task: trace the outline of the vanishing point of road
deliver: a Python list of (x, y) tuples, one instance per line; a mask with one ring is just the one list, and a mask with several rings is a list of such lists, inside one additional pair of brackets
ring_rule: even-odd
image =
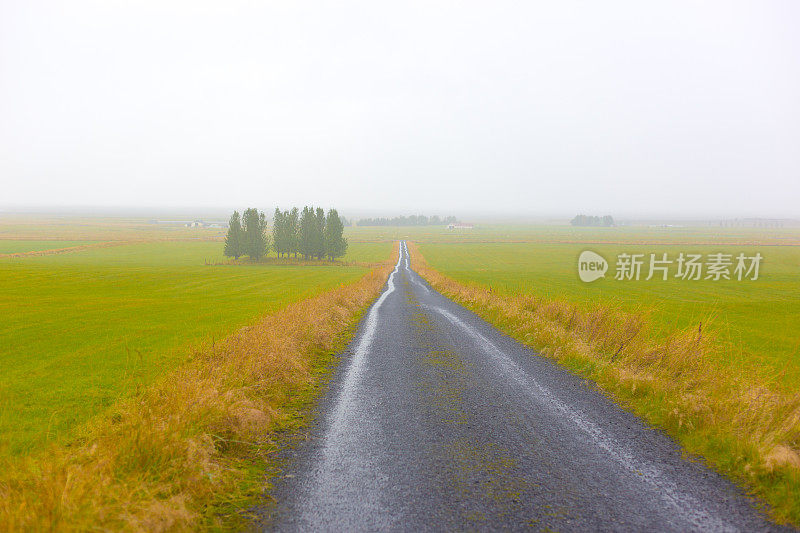
[(277, 504), (262, 510), (265, 528), (283, 531), (418, 531), (471, 530), (636, 531), (770, 531), (783, 529), (768, 522), (738, 488), (700, 463), (683, 457), (678, 445), (602, 395), (586, 381), (514, 341), (462, 307), (438, 293), (411, 269), (407, 248), (402, 242), (399, 260), (380, 297), (371, 306), (322, 399), (308, 438), (289, 452), (287, 467), (276, 481)]

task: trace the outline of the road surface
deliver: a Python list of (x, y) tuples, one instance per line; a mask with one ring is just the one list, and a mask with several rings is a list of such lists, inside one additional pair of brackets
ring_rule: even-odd
[(330, 385), (308, 439), (291, 451), (286, 471), (276, 480), (276, 505), (261, 510), (264, 528), (285, 531), (336, 531), (387, 530), (422, 531), (508, 529), (572, 531), (768, 531), (780, 529), (766, 521), (735, 486), (699, 463), (684, 459), (676, 443), (613, 403), (583, 380), (514, 341), (468, 311), (431, 289), (410, 267), (408, 251), (402, 242), (400, 259), (383, 292), (369, 310)]

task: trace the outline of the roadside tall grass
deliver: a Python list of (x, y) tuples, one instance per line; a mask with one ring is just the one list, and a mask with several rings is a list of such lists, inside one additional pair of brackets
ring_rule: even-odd
[(462, 284), (430, 268), (414, 244), (409, 243), (414, 269), (438, 290), (498, 326), (511, 336), (596, 382), (601, 389), (656, 426), (662, 428), (679, 441), (689, 453), (702, 456), (717, 470), (735, 479), (769, 504), (771, 516), (779, 522), (800, 525), (800, 391), (781, 384), (779, 376), (768, 370), (721, 365), (739, 347), (716, 340), (713, 326), (706, 320), (696, 326), (662, 336), (654, 333), (647, 311), (632, 312), (604, 304), (581, 304), (529, 295), (497, 294), (485, 286), (473, 283)]
[(78, 440), (20, 459), (3, 459), (7, 464), (0, 465), (0, 530), (131, 530), (138, 531), (187, 530), (228, 526), (241, 518), (240, 507), (249, 505), (265, 488), (264, 468), (274, 447), (270, 435), (299, 415), (298, 400), (320, 379), (317, 362), (343, 346), (357, 318), (380, 291), (392, 267), (387, 263), (372, 270), (358, 281), (286, 307), (205, 350), (194, 353), (189, 361), (159, 382), (115, 406), (89, 423)]

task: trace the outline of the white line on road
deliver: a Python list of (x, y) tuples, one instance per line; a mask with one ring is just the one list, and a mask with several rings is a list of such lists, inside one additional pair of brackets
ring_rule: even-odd
[[(319, 468), (315, 468), (305, 486), (306, 493), (298, 524), (305, 530), (330, 530), (332, 526), (328, 521), (335, 516), (344, 530), (390, 530), (398, 520), (397, 511), (385, 502), (386, 489), (383, 476), (378, 475), (379, 466), (375, 463), (373, 454), (366, 451), (370, 441), (369, 427), (364, 424), (361, 382), (371, 345), (377, 333), (379, 312), (384, 302), (396, 289), (395, 278), (407, 254), (401, 241), (397, 264), (388, 279), (386, 289), (370, 308), (348, 364), (327, 428), (323, 436)], [(344, 509), (343, 502), (360, 503), (361, 509)]]
[(331, 418), (331, 424), (326, 436), (326, 444), (344, 431), (347, 412), (349, 411), (354, 391), (362, 373), (368, 350), (375, 335), (379, 309), (388, 296), (395, 291), (394, 279), (404, 258), (407, 262), (407, 252), (404, 241), (400, 242), (398, 261), (387, 282), (387, 288), (370, 309), (366, 319), (363, 332), (357, 343), (342, 385), (342, 389)]

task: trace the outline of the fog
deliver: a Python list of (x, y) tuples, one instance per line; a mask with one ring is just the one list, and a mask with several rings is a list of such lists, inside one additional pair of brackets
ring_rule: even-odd
[(0, 206), (171, 206), (226, 207), (314, 204), (375, 212), (486, 213), (541, 215), (587, 213), (638, 216), (800, 216), (800, 2), (642, 2), (268, 2), (68, 1), (2, 0), (0, 6)]

